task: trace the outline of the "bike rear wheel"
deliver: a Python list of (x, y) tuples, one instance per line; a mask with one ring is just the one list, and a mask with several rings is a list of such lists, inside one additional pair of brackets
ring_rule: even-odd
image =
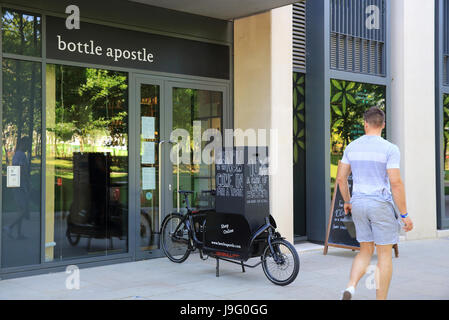
[(293, 282), (299, 273), (300, 263), (298, 254), (295, 248), (287, 241), (283, 239), (276, 239), (271, 242), (273, 250), (273, 253), (268, 244), (265, 248), (262, 257), (262, 265), (264, 273), (269, 280), (276, 285), (285, 286)]
[(189, 244), (190, 240), (189, 232), (187, 227), (183, 221), (182, 223), (182, 215), (178, 214), (171, 214), (165, 219), (161, 228), (161, 246), (164, 252), (169, 259), (173, 262), (177, 263), (181, 263), (185, 261), (190, 254)]

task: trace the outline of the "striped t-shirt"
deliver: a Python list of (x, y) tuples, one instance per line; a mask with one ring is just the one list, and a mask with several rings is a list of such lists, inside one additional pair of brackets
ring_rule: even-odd
[(365, 197), (375, 198), (383, 201), (392, 202), (392, 197), (389, 179), (387, 169), (400, 169), (400, 152), (398, 147), (379, 136), (367, 136), (365, 135), (349, 144), (345, 150), (342, 163), (351, 165), (353, 180), (353, 187), (352, 198), (367, 198)]

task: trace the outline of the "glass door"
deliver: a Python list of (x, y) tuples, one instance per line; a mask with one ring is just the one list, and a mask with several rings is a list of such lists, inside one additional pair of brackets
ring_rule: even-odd
[(136, 213), (137, 218), (136, 233), (136, 258), (143, 259), (157, 256), (159, 252), (159, 230), (166, 211), (163, 205), (166, 196), (163, 192), (165, 183), (164, 179), (165, 175), (161, 174), (164, 167), (168, 145), (166, 137), (166, 120), (164, 104), (162, 98), (163, 83), (159, 81), (146, 78), (137, 78), (136, 94), (137, 98), (137, 111), (138, 119), (136, 122), (137, 128), (135, 128), (137, 135), (136, 143), (137, 155), (136, 159), (138, 163), (136, 167), (137, 200)]
[[(178, 156), (183, 159), (179, 165), (174, 161), (171, 165), (170, 179), (174, 187), (170, 204), (174, 209), (183, 212), (183, 200), (176, 191), (181, 190), (194, 191), (189, 197), (189, 204), (196, 209), (214, 208), (214, 199), (211, 194), (201, 192), (215, 189), (215, 165), (210, 163), (209, 159), (214, 157), (213, 151), (205, 150), (207, 145), (214, 142), (221, 143), (222, 140), (225, 96), (225, 88), (217, 86), (207, 86), (189, 83), (169, 82), (166, 93), (171, 110), (171, 127), (173, 131), (183, 132), (188, 135), (188, 139), (182, 139), (178, 136), (172, 136), (172, 140), (178, 144), (180, 150)], [(182, 153), (188, 151), (188, 161)]]
[[(224, 108), (226, 101), (226, 87), (207, 86), (189, 83), (165, 81), (142, 76), (136, 79), (136, 134), (136, 195), (136, 259), (143, 259), (164, 256), (160, 246), (160, 227), (166, 215), (174, 211), (183, 211), (184, 204), (177, 191), (182, 190), (195, 191), (188, 200), (193, 208), (207, 208), (214, 207), (214, 199), (208, 194), (200, 191), (215, 189), (215, 166), (210, 163), (205, 163), (202, 156), (198, 159), (207, 145), (216, 139), (222, 136)], [(188, 138), (183, 140), (176, 134), (182, 130)], [(213, 129), (210, 136), (204, 133), (209, 129)], [(182, 152), (187, 152), (189, 158), (186, 162), (186, 155)], [(177, 161), (176, 151), (178, 151), (179, 162)]]

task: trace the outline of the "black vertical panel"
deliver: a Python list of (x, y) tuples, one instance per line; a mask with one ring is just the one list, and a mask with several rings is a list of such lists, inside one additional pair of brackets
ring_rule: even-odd
[(449, 43), (448, 39), (449, 33), (448, 31), (449, 27), (449, 2), (448, 0), (444, 0), (443, 5), (443, 58), (442, 56), (443, 62), (443, 84), (448, 86), (449, 82), (449, 65), (448, 61), (449, 51)]

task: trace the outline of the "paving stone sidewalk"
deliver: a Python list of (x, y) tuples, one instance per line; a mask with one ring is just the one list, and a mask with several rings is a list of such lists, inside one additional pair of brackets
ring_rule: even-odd
[[(201, 261), (197, 254), (192, 255), (184, 264), (175, 264), (164, 258), (84, 269), (80, 269), (80, 290), (67, 290), (66, 285), (67, 274), (63, 272), (0, 281), (0, 299), (86, 299), (90, 300), (117, 299), (162, 299), (225, 300), (229, 299), (246, 300), (266, 299), (271, 300), (332, 300), (341, 298), (341, 291), (347, 282), (352, 261), (356, 253), (349, 250), (330, 248), (328, 256), (322, 256), (322, 246), (307, 244), (296, 245), (301, 261), (300, 274), (294, 283), (286, 287), (279, 287), (272, 284), (267, 280), (261, 267), (248, 269), (242, 274), (240, 266), (224, 262), (220, 263), (221, 274), (218, 279), (215, 275), (215, 260)], [(439, 299), (449, 300), (449, 239), (439, 239), (402, 242), (399, 247), (400, 253), (399, 259), (394, 259), (394, 269), (389, 299), (416, 300)], [(371, 289), (373, 276), (369, 274), (362, 279), (354, 299), (375, 299), (375, 290)], [(372, 261), (373, 267), (377, 261), (375, 256)]]

